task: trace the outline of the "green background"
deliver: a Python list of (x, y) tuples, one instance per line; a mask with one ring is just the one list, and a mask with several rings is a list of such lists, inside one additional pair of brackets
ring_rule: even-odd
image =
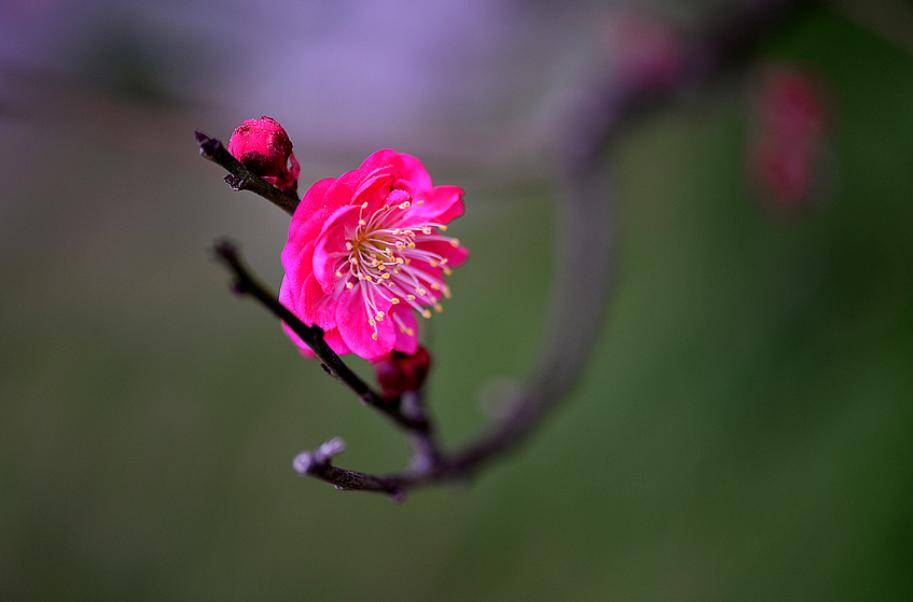
[[(207, 255), (209, 241), (226, 234), (241, 242), (250, 263), (276, 287), (287, 218), (257, 198), (225, 190), (219, 170), (196, 157), (191, 132), (208, 118), (143, 105), (105, 106), (107, 130), (80, 113), (93, 99), (62, 99), (60, 119), (42, 126), (2, 120), (5, 202), (0, 227), (0, 485), (0, 598), (7, 600), (530, 600), (904, 600), (913, 594), (913, 471), (913, 59), (837, 13), (821, 12), (766, 44), (763, 55), (816, 69), (829, 87), (832, 115), (830, 181), (818, 203), (800, 219), (783, 219), (766, 210), (743, 177), (752, 85), (733, 79), (662, 113), (627, 133), (615, 151), (620, 199), (619, 282), (595, 356), (576, 392), (521, 452), (486, 471), (472, 484), (414, 492), (402, 506), (378, 496), (341, 493), (291, 471), (292, 456), (338, 433), (349, 443), (341, 464), (376, 471), (396, 470), (408, 460), (403, 438), (293, 350), (269, 315), (227, 293), (227, 275)], [(527, 370), (541, 335), (550, 275), (553, 183), (534, 179), (504, 188), (468, 185), (467, 213), (452, 229), (473, 254), (453, 278), (454, 300), (431, 322), (436, 365), (429, 393), (446, 441), (458, 444), (485, 423), (483, 403)], [(460, 183), (461, 174), (442, 162), (428, 162), (436, 181)], [(234, 117), (218, 122), (224, 137)], [(304, 182), (323, 175), (305, 169)]]

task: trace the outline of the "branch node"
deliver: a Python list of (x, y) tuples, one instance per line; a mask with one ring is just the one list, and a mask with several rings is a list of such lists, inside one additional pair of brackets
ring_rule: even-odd
[[(295, 471), (302, 475), (308, 475), (319, 469), (328, 467), (331, 463), (331, 459), (335, 456), (343, 452), (345, 448), (345, 442), (339, 437), (335, 437), (320, 445), (316, 450), (308, 452), (303, 452), (297, 455), (293, 461), (293, 467)], [(337, 485), (337, 489), (343, 489), (345, 488)]]

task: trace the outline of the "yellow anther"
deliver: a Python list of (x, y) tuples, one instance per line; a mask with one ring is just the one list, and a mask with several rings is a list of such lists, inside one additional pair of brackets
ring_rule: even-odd
[(404, 259), (402, 257), (398, 257), (396, 259), (395, 258), (396, 264), (401, 265), (404, 263)]
[(366, 201), (362, 203), (361, 208), (362, 209), (366, 209), (368, 207), (369, 203)]
[(442, 313), (443, 311), (443, 306), (439, 303), (434, 305), (434, 310), (438, 313)]
[(400, 299), (398, 297), (394, 297), (390, 299), (390, 300), (393, 305), (396, 305), (400, 303)]
[(411, 337), (412, 335), (413, 337), (415, 333), (413, 329), (411, 328), (406, 328), (405, 331), (406, 334)]
[(440, 225), (438, 226), (437, 226), (440, 231), (445, 232), (449, 229), (448, 228), (446, 225)]
[(445, 286), (444, 285), (443, 290), (443, 291), (445, 298), (450, 299), (452, 295), (451, 296), (451, 291), (449, 287)]
[(377, 332), (373, 332), (371, 335), (372, 340), (377, 341), (378, 339), (378, 334)]
[(384, 272), (381, 277), (382, 279), (387, 280), (391, 278), (391, 274), (388, 272)]
[(436, 283), (432, 283), (430, 287), (434, 290), (440, 290), (440, 286)]
[(420, 296), (424, 296), (428, 294), (428, 290), (422, 287), (416, 287), (415, 292)]
[(431, 259), (430, 261), (429, 259), (429, 264), (433, 267), (437, 267), (440, 265), (439, 262), (433, 259)]
[(456, 247), (454, 248), (459, 247), (460, 242), (459, 239), (453, 238), (454, 239), (450, 239), (450, 242), (451, 246)]
[(354, 248), (353, 247), (352, 243), (347, 241), (345, 244), (347, 250), (350, 251)]
[(346, 282), (346, 288), (350, 290), (354, 288), (354, 284), (351, 282)]
[(414, 249), (416, 246), (414, 242), (410, 241), (408, 244), (408, 248), (410, 249)]
[(362, 226), (366, 225), (366, 221), (363, 219), (359, 219), (358, 224)]
[(432, 315), (431, 311), (424, 309), (421, 313), (422, 317), (426, 319), (431, 319)]
[(452, 275), (453, 272), (451, 268), (447, 267), (444, 267), (443, 271), (446, 276), (448, 276)]
[(376, 325), (376, 322), (374, 318), (369, 318), (368, 322), (372, 327)]
[(406, 201), (404, 202), (399, 204), (399, 208), (402, 209), (408, 209), (411, 205), (412, 204), (408, 201)]
[(380, 311), (378, 311), (375, 316), (375, 319), (378, 321), (383, 321), (383, 320), (385, 316), (384, 312)]
[(408, 301), (415, 301), (416, 299), (415, 295), (409, 294), (407, 294), (406, 297)]
[(341, 272), (337, 270), (335, 273), (335, 276), (337, 279), (342, 277), (343, 276)]
[(383, 263), (381, 263), (377, 266), (379, 271), (383, 271), (386, 269), (386, 265)]
[(423, 227), (422, 230), (423, 234), (428, 235), (432, 234), (431, 233), (431, 228), (429, 227)]
[(425, 204), (425, 201), (423, 200), (419, 200), (415, 203), (418, 205), (422, 205)]

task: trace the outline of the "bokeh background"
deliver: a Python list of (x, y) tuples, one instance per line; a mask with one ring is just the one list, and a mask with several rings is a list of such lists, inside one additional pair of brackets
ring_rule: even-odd
[[(219, 168), (198, 158), (193, 129), (225, 138), (242, 119), (270, 113), (287, 126), (303, 167), (302, 184), (349, 169), (377, 147), (390, 146), (422, 156), (437, 181), (467, 188), (467, 215), (451, 229), (474, 254), (453, 279), (455, 299), (429, 326), (436, 365), (430, 396), (446, 442), (459, 443), (480, 428), (503, 389), (525, 374), (540, 339), (550, 278), (556, 169), (548, 151), (562, 107), (614, 47), (605, 40), (615, 5), (536, 2), (227, 2), (0, 1), (0, 460), (0, 600), (902, 600), (913, 597), (913, 440), (913, 9), (908, 2), (839, 2), (813, 11), (772, 36), (743, 74), (687, 98), (626, 132), (614, 152), (619, 188), (619, 281), (594, 359), (572, 398), (521, 451), (468, 485), (418, 491), (401, 506), (379, 496), (340, 493), (291, 471), (292, 456), (338, 433), (348, 441), (344, 464), (379, 471), (395, 470), (408, 460), (403, 438), (293, 350), (270, 315), (226, 292), (227, 276), (206, 251), (215, 237), (232, 236), (263, 277), (277, 287), (288, 217), (255, 196), (228, 191)], [(830, 123), (820, 185), (800, 212), (778, 212), (745, 174), (760, 72), (767, 62), (795, 64), (816, 74), (826, 87)], [(669, 3), (648, 6), (671, 23), (687, 27), (720, 9), (721, 3)]]

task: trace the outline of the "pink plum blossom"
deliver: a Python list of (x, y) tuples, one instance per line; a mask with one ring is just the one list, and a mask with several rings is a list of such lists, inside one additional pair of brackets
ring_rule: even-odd
[(749, 153), (749, 169), (761, 191), (781, 209), (796, 209), (813, 199), (814, 185), (825, 147), (825, 139), (828, 127), (828, 114), (823, 87), (816, 77), (798, 68), (782, 66), (770, 69), (763, 79), (758, 100), (755, 119), (756, 134)]
[(285, 191), (296, 192), (298, 178), (300, 174), (300, 166), (292, 151), (292, 142), (283, 127), (274, 118), (262, 115), (259, 119), (246, 120), (234, 130), (228, 145), (228, 151), (245, 166), (269, 183)]
[[(451, 296), (444, 278), (467, 259), (468, 251), (456, 239), (443, 236), (449, 222), (463, 214), (463, 190), (455, 186), (435, 186), (421, 162), (414, 157), (387, 149), (371, 154), (358, 169), (314, 183), (305, 194), (291, 220), (288, 239), (281, 256), (285, 274), (279, 293), (279, 300), (306, 324), (322, 327), (327, 343), (339, 354), (351, 353), (375, 362), (395, 350), (410, 355), (418, 350), (416, 313), (430, 319), (433, 310), (442, 311), (440, 300)], [(307, 346), (284, 324), (287, 335), (308, 354)]]

